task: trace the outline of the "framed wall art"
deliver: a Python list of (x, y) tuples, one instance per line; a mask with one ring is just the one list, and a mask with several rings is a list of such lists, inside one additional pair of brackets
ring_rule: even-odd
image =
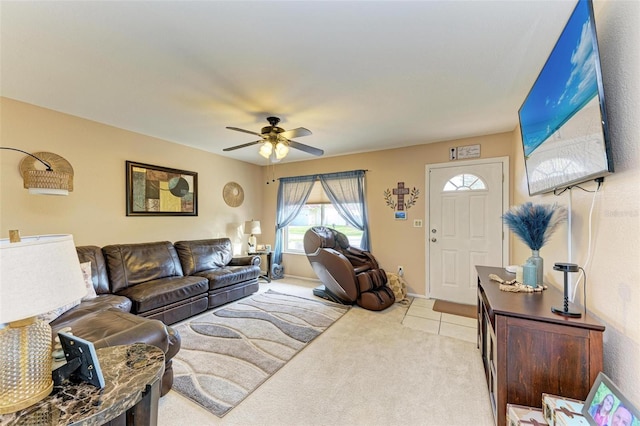
[(129, 161), (126, 161), (126, 216), (197, 216), (197, 173), (188, 171)]

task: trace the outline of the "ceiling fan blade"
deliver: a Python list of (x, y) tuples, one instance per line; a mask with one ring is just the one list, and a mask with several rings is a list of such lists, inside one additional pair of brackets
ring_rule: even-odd
[(240, 145), (227, 148), (224, 148), (223, 151), (231, 151), (242, 148), (254, 145), (263, 142), (263, 140), (258, 140), (260, 141), (256, 141), (247, 143)]
[(312, 133), (311, 131), (305, 128), (301, 127), (295, 129), (293, 129), (280, 133), (279, 136), (281, 136), (287, 139), (305, 136), (311, 135)]
[(289, 146), (316, 156), (322, 156), (325, 152), (321, 149), (320, 149), (291, 140), (289, 140)]
[(255, 135), (259, 136), (263, 136), (259, 133), (258, 133), (251, 131), (234, 127), (225, 127), (228, 129), (241, 132)]

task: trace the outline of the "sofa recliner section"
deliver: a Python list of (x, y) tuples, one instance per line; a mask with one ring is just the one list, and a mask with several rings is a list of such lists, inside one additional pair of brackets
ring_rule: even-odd
[(182, 267), (174, 245), (167, 241), (146, 243), (110, 245), (102, 248), (107, 266), (110, 288), (113, 293), (127, 297), (132, 301), (132, 313), (142, 316), (161, 320), (168, 325), (205, 311), (207, 307), (207, 295), (208, 283), (206, 279), (193, 276), (184, 276)]
[(95, 298), (84, 300), (77, 306), (69, 310), (50, 322), (52, 329), (52, 340), (62, 328), (70, 327), (72, 334), (92, 342), (96, 348), (105, 347), (143, 342), (160, 348), (165, 353), (165, 367), (161, 384), (161, 395), (165, 395), (172, 388), (173, 378), (172, 359), (179, 350), (181, 343), (179, 334), (171, 327), (160, 321), (142, 317), (130, 313), (132, 302), (127, 297), (110, 293), (110, 289), (106, 265), (101, 248), (96, 246), (78, 246), (76, 249), (80, 263), (91, 262), (92, 281), (96, 294)]
[(260, 257), (256, 255), (239, 257), (233, 257), (233, 248), (229, 238), (218, 238), (175, 242), (174, 245), (185, 274), (205, 278), (208, 283), (208, 309), (213, 308), (252, 294), (259, 289), (258, 280), (261, 273), (260, 266)]

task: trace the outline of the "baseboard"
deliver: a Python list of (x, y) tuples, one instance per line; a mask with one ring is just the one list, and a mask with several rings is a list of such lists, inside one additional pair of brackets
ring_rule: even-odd
[(285, 280), (287, 278), (297, 279), (305, 281), (321, 283), (321, 281), (320, 280), (316, 278), (317, 279), (307, 277), (285, 274), (284, 276)]
[(428, 299), (430, 298), (424, 295), (417, 294), (411, 293), (407, 293), (407, 297), (408, 296), (416, 298), (424, 299)]

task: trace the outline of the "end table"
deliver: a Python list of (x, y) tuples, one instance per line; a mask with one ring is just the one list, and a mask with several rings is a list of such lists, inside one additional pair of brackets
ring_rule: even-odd
[(88, 383), (72, 383), (68, 381), (59, 386), (55, 386), (51, 394), (43, 400), (17, 412), (0, 416), (0, 426), (19, 425), (104, 425), (115, 419), (121, 424), (123, 419), (126, 425), (156, 425), (161, 378), (164, 373), (164, 353), (157, 347), (140, 343), (135, 344), (100, 348), (96, 351), (105, 381), (105, 388), (99, 389)]
[(259, 278), (261, 278), (267, 281), (267, 282), (271, 282), (271, 276), (272, 256), (272, 252), (270, 251), (259, 251), (253, 254), (255, 254), (261, 256), (266, 256), (267, 262), (267, 267), (265, 272), (264, 275), (260, 275)]

